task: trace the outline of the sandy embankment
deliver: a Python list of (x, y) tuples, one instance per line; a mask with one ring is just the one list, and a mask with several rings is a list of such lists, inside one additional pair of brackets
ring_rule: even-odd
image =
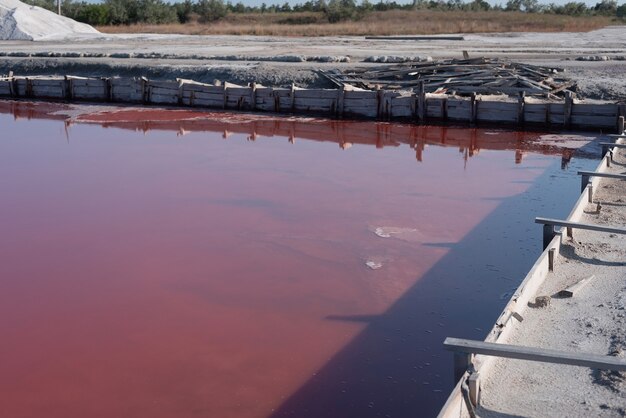
[[(626, 356), (626, 236), (574, 229), (574, 240), (564, 239), (560, 255), (555, 262), (555, 268), (536, 295), (552, 295), (584, 278), (596, 276), (572, 298), (552, 298), (550, 305), (544, 308), (527, 309), (518, 330), (507, 343), (528, 346), (622, 357)], [(483, 417), (535, 416), (568, 417), (598, 416), (607, 417), (622, 417), (626, 415), (626, 373), (591, 370), (587, 368), (505, 359), (497, 359), (491, 371), (482, 384), (482, 398), (478, 414)], [(580, 222), (626, 228), (626, 180), (603, 179), (595, 193), (594, 200), (602, 204), (598, 214), (596, 204), (589, 204)], [(610, 173), (626, 173), (626, 149), (617, 152)]]

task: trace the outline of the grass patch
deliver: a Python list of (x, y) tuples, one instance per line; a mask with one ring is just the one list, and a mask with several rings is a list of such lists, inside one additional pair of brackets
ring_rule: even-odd
[(578, 17), (548, 14), (494, 11), (478, 12), (454, 11), (434, 11), (430, 10), (416, 11), (392, 10), (381, 12), (371, 12), (359, 20), (334, 23), (327, 23), (322, 13), (309, 12), (295, 13), (231, 13), (219, 21), (205, 24), (197, 23), (152, 25), (140, 24), (125, 26), (102, 26), (97, 29), (106, 33), (147, 33), (209, 35), (255, 35), (278, 36), (330, 36), (353, 35), (407, 35), (457, 33), (524, 32), (534, 31), (539, 32), (584, 32), (619, 23), (615, 18), (604, 16), (582, 16)]

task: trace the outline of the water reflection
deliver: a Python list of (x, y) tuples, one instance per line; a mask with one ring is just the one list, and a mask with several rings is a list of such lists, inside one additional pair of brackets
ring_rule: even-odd
[(514, 151), (514, 162), (520, 165), (526, 153), (561, 156), (561, 165), (564, 169), (575, 154), (580, 158), (597, 158), (598, 150), (584, 148), (594, 136), (574, 134), (560, 135), (549, 135), (539, 132), (507, 131), (476, 128), (389, 123), (366, 121), (344, 121), (321, 119), (277, 117), (262, 115), (236, 114), (182, 110), (161, 111), (157, 109), (127, 108), (78, 107), (74, 105), (59, 106), (55, 105), (42, 106), (27, 102), (0, 101), (0, 112), (13, 114), (15, 119), (50, 118), (65, 120), (67, 129), (77, 122), (97, 123), (103, 126), (147, 132), (154, 130), (175, 131), (178, 137), (194, 132), (216, 132), (226, 139), (235, 134), (244, 134), (248, 141), (255, 141), (260, 137), (284, 137), (294, 145), (298, 139), (337, 143), (342, 150), (348, 150), (354, 145), (367, 145), (379, 148), (409, 145), (414, 151), (417, 162), (423, 161), (425, 150), (428, 146), (457, 147), (465, 163), (482, 150), (505, 151)]

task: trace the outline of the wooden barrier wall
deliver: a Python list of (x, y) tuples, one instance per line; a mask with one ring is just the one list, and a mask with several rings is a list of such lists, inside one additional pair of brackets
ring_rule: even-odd
[(0, 77), (0, 97), (77, 101), (152, 104), (234, 110), (253, 111), (377, 119), (413, 119), (420, 122), (431, 121), (459, 123), (482, 123), (516, 125), (538, 125), (555, 129), (568, 129), (572, 128), (617, 131), (620, 116), (626, 116), (626, 105), (606, 102), (579, 102), (570, 98), (560, 102), (521, 97), (517, 99), (505, 96), (482, 96), (460, 97), (426, 93), (337, 89), (272, 88), (253, 84), (245, 87), (227, 83), (220, 85), (203, 84), (189, 80), (157, 81), (140, 78), (27, 77), (26, 77)]

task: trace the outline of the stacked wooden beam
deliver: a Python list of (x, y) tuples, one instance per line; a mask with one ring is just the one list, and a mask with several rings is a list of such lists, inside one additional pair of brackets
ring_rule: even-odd
[(543, 67), (505, 61), (498, 59), (476, 58), (458, 60), (454, 59), (429, 62), (418, 62), (360, 68), (342, 71), (338, 70), (321, 71), (321, 73), (338, 86), (350, 85), (359, 88), (371, 90), (383, 89), (388, 90), (417, 90), (421, 84), (427, 93), (436, 93), (465, 96), (473, 94), (505, 94), (511, 96), (525, 95), (551, 98), (564, 97), (568, 94), (573, 94), (576, 89), (576, 83), (564, 77), (564, 69)]

